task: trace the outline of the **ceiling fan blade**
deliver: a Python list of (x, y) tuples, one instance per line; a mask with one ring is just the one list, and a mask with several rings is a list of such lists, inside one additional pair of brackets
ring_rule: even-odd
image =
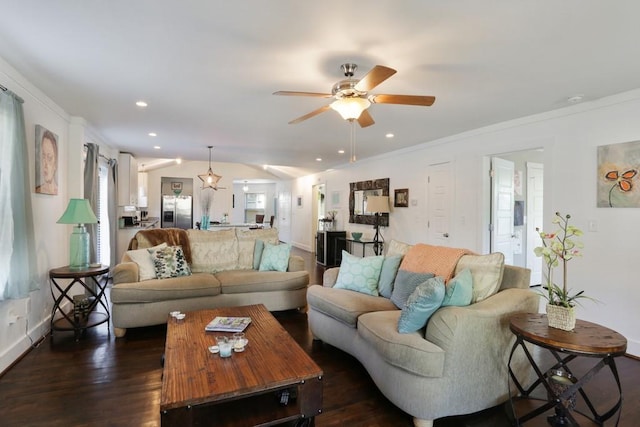
[(316, 97), (329, 98), (333, 96), (332, 94), (321, 93), (309, 92), (287, 91), (278, 91), (273, 93), (273, 95), (292, 96), (303, 96)]
[(288, 123), (290, 124), (296, 124), (313, 117), (322, 113), (330, 109), (330, 105), (326, 105), (322, 107), (302, 116), (293, 120)]
[(371, 90), (390, 77), (398, 71), (391, 68), (379, 65), (377, 65), (372, 69), (355, 85), (355, 89), (362, 92), (366, 92)]
[(367, 109), (363, 110), (360, 116), (357, 120), (359, 124), (362, 128), (370, 126), (374, 124), (375, 122)]
[(379, 94), (377, 95), (373, 95), (369, 97), (369, 100), (374, 103), (397, 104), (407, 105), (426, 106), (431, 106), (435, 101), (435, 96), (400, 95)]

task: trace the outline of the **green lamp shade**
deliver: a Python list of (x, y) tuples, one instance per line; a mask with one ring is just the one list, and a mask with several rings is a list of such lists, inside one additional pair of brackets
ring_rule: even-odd
[(93, 211), (87, 199), (70, 199), (67, 209), (57, 222), (60, 224), (93, 224), (99, 222)]
[(98, 221), (87, 199), (71, 199), (62, 217), (56, 222), (62, 224), (76, 224), (70, 237), (70, 268), (75, 269), (84, 269), (89, 267), (89, 236), (83, 224), (90, 224), (97, 223)]

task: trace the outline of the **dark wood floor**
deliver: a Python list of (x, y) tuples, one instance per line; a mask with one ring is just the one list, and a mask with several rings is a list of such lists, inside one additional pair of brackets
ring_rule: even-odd
[[(165, 326), (131, 329), (123, 339), (108, 338), (106, 326), (90, 329), (81, 341), (76, 344), (72, 333), (56, 333), (53, 338), (47, 337), (0, 378), (0, 426), (159, 426), (159, 406), (162, 368), (160, 362), (164, 347)], [(295, 339), (314, 359), (325, 372), (324, 393), (324, 413), (316, 418), (316, 426), (412, 426), (411, 418), (386, 400), (378, 391), (360, 364), (350, 356), (328, 345), (313, 341), (308, 330), (306, 313), (297, 311), (275, 313), (278, 319)], [(621, 378), (625, 400), (619, 425), (625, 427), (640, 426), (640, 361), (629, 358), (618, 358), (617, 363)], [(502, 406), (473, 415), (436, 420), (435, 427), (505, 427), (510, 424)], [(606, 401), (614, 395), (615, 385), (606, 377), (599, 374), (589, 386), (589, 391), (598, 399)], [(306, 257), (313, 284), (320, 282), (323, 269), (315, 264), (311, 254), (295, 250)], [(532, 425), (547, 425), (543, 422)]]

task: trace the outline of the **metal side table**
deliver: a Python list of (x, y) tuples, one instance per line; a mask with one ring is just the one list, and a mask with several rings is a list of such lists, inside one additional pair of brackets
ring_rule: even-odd
[[(511, 406), (515, 419), (514, 425), (519, 426), (530, 420), (541, 415), (547, 415), (547, 423), (552, 426), (572, 426), (593, 425), (604, 426), (606, 421), (617, 415), (614, 425), (618, 425), (622, 404), (622, 391), (619, 377), (614, 358), (625, 354), (628, 340), (620, 334), (600, 325), (578, 319), (572, 332), (549, 327), (546, 314), (521, 313), (510, 317), (510, 328), (517, 338), (510, 353), (508, 365), (509, 374), (519, 392), (519, 396), (511, 397)], [(600, 413), (583, 388), (604, 366), (608, 366), (617, 386), (618, 394), (612, 407)], [(517, 348), (521, 348), (538, 378), (525, 388), (511, 368), (514, 353)], [(525, 343), (531, 344), (548, 350), (557, 362), (544, 373), (532, 356)], [(578, 379), (567, 364), (578, 357), (586, 357), (598, 360), (591, 369)], [(590, 413), (575, 410), (577, 392), (582, 397)], [(541, 385), (546, 390), (547, 399), (533, 398), (531, 393)]]
[[(72, 269), (68, 266), (51, 269), (49, 275), (51, 286), (51, 291), (54, 303), (51, 315), (51, 329), (52, 333), (57, 330), (66, 331), (74, 331), (76, 341), (78, 341), (82, 333), (87, 329), (109, 321), (110, 315), (105, 293), (109, 277), (103, 277), (109, 272), (109, 267), (102, 265), (98, 267), (91, 267), (84, 269)], [(70, 293), (75, 284), (80, 284), (83, 288), (84, 294), (72, 295)], [(70, 302), (74, 308), (70, 311), (62, 310), (62, 304), (66, 301)], [(60, 279), (72, 279), (63, 285)], [(96, 311), (97, 306), (101, 306), (104, 311)], [(54, 288), (59, 291), (59, 296), (55, 295)], [(55, 320), (58, 312), (63, 316)], [(108, 332), (110, 336), (110, 326)]]

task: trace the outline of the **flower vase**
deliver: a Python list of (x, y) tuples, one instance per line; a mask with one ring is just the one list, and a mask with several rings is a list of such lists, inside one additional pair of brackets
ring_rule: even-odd
[(576, 318), (575, 313), (575, 308), (573, 307), (568, 308), (566, 307), (549, 304), (547, 304), (546, 309), (549, 327), (555, 328), (567, 331), (572, 331), (575, 327)]
[(202, 215), (201, 224), (201, 229), (203, 230), (207, 230), (209, 229), (210, 221), (209, 215)]

